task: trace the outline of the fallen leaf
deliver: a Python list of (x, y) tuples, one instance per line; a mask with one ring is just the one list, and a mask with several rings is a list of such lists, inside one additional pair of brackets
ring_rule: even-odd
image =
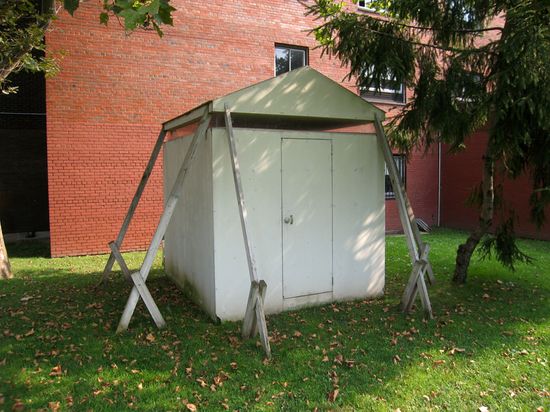
[(298, 331), (295, 331), (293, 335), (295, 337), (301, 337), (302, 335), (302, 333)]
[(156, 340), (155, 336), (151, 333), (149, 333), (147, 334), (145, 339), (149, 342), (154, 342)]
[(335, 389), (329, 392), (328, 397), (328, 401), (330, 402), (334, 402), (336, 399), (339, 393), (339, 389), (337, 388), (335, 388)]
[(464, 353), (465, 351), (465, 349), (461, 348), (452, 348), (448, 353), (451, 355), (455, 355), (455, 353)]
[(59, 411), (60, 407), (60, 402), (58, 401), (54, 402), (49, 402), (48, 405), (49, 409), (53, 412), (55, 412)]
[(62, 367), (59, 365), (56, 366), (52, 368), (50, 374), (49, 372), (49, 376), (61, 376), (62, 374)]
[(187, 410), (191, 411), (192, 412), (196, 412), (197, 410), (197, 406), (191, 403), (187, 403), (186, 406)]
[(15, 412), (20, 412), (24, 410), (25, 408), (25, 406), (21, 400), (16, 400), (12, 407), (12, 411)]
[(480, 406), (478, 409), (479, 412), (489, 412), (489, 411), (488, 407), (484, 406)]

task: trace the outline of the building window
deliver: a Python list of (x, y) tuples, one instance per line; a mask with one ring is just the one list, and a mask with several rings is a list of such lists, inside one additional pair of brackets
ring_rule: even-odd
[[(400, 180), (404, 186), (406, 182), (406, 157), (403, 155), (393, 155), (394, 160), (396, 164)], [(385, 199), (395, 199), (395, 193), (392, 186), (391, 181), (389, 174), (389, 171), (386, 164), (385, 169)]]
[(308, 49), (303, 47), (280, 45), (275, 45), (275, 74), (276, 76), (307, 65), (308, 63)]
[(358, 9), (363, 10), (371, 11), (373, 10), (370, 6), (371, 0), (359, 0), (357, 4), (358, 4)]
[(399, 83), (391, 79), (391, 74), (389, 74), (381, 81), (379, 90), (378, 91), (374, 85), (360, 88), (359, 92), (362, 97), (368, 100), (373, 100), (386, 101), (398, 103), (406, 103), (405, 88), (403, 83)]

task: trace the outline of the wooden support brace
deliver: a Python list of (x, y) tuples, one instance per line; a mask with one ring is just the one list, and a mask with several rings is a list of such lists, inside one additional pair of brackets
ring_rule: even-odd
[[(261, 305), (262, 311), (263, 314), (263, 309), (265, 301), (266, 290), (267, 286), (266, 282), (264, 280), (260, 280), (259, 285), (259, 291), (258, 293)], [(256, 336), (259, 332), (257, 317), (254, 317), (252, 326), (251, 337), (252, 337)], [(265, 315), (263, 315), (263, 316), (265, 320)]]
[(243, 319), (242, 333), (243, 339), (252, 338), (259, 334), (262, 345), (266, 354), (267, 358), (271, 358), (271, 352), (264, 309), (265, 294), (267, 285), (265, 281), (261, 280), (260, 282), (253, 281), (251, 284), (244, 320)]
[(137, 289), (149, 312), (158, 328), (163, 328), (166, 324), (166, 323), (160, 312), (141, 275), (139, 272), (130, 273), (125, 261), (118, 248), (115, 242), (110, 242), (109, 245), (115, 259), (121, 268), (125, 277), (131, 280)]
[(425, 317), (429, 319), (433, 319), (432, 309), (424, 277), (424, 275), (427, 270), (429, 263), (428, 259), (429, 249), (429, 244), (424, 244), (422, 250), (420, 259), (416, 261), (411, 272), (410, 278), (402, 298), (401, 305), (402, 309), (406, 313), (410, 312), (418, 294), (420, 295), (420, 297), (424, 311)]
[(428, 317), (432, 318), (432, 310), (423, 274), (427, 273), (431, 285), (435, 282), (432, 268), (428, 258), (429, 249), (429, 245), (423, 243), (416, 221), (413, 211), (403, 186), (400, 180), (398, 171), (380, 119), (376, 115), (375, 122), (375, 126), (378, 143), (382, 151), (396, 197), (401, 222), (404, 230), (411, 261), (413, 268), (403, 295), (401, 303), (401, 307), (403, 311), (408, 312), (412, 306), (418, 290), (424, 309)]
[[(156, 142), (139, 184), (128, 210), (120, 230), (115, 241), (114, 242), (118, 249), (121, 247), (126, 233), (131, 222), (133, 216), (153, 169), (163, 144), (166, 132), (163, 128), (159, 134)], [(104, 269), (100, 284), (106, 284), (108, 277), (111, 272), (115, 259), (113, 252), (111, 252)]]
[[(167, 200), (163, 213), (160, 219), (156, 230), (141, 267), (139, 271), (144, 283), (148, 276), (159, 247), (180, 197), (184, 182), (195, 155), (200, 139), (205, 133), (210, 121), (210, 115), (206, 110), (201, 119), (199, 126), (195, 132), (190, 145)], [(135, 284), (128, 299), (117, 329), (117, 333), (127, 329), (136, 306), (139, 299), (140, 294)]]
[(235, 189), (238, 203), (242, 232), (244, 241), (250, 280), (251, 284), (249, 294), (242, 331), (243, 338), (248, 338), (256, 335), (256, 330), (259, 331), (261, 342), (267, 357), (271, 358), (271, 353), (263, 304), (266, 288), (266, 284), (264, 280), (260, 281), (257, 274), (256, 265), (253, 253), (251, 237), (248, 228), (248, 215), (243, 190), (235, 138), (232, 123), (231, 114), (227, 105), (225, 105), (225, 120), (229, 146)]

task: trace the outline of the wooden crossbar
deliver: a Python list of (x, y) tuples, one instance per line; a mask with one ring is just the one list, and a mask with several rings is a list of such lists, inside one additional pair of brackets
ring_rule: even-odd
[(116, 261), (120, 266), (125, 277), (129, 279), (133, 282), (146, 306), (154, 321), (158, 328), (163, 328), (166, 324), (166, 323), (159, 310), (139, 271), (137, 272), (131, 273), (115, 242), (108, 243)]
[(399, 175), (395, 161), (380, 119), (377, 114), (375, 116), (375, 126), (378, 143), (382, 150), (392, 185), (397, 201), (400, 219), (403, 227), (411, 261), (413, 267), (401, 301), (401, 308), (408, 313), (411, 309), (417, 294), (419, 293), (426, 317), (431, 318), (433, 317), (431, 305), (424, 277), (426, 273), (431, 284), (435, 281), (432, 268), (428, 258), (429, 250), (429, 245), (423, 243), (416, 221), (413, 210), (401, 181)]
[[(139, 271), (140, 276), (144, 283), (146, 281), (158, 250), (181, 194), (184, 183), (189, 169), (195, 156), (200, 139), (205, 133), (210, 121), (210, 115), (206, 110), (201, 119), (199, 126), (193, 136), (191, 143), (166, 202), (165, 208), (157, 226), (155, 233), (147, 251), (143, 262)], [(132, 316), (139, 299), (140, 295), (138, 288), (135, 284), (132, 289), (124, 310), (118, 325), (117, 332), (123, 331), (127, 329)]]
[[(164, 141), (167, 132), (164, 129), (160, 132), (140, 181), (130, 205), (122, 225), (115, 241), (114, 242), (119, 250), (120, 249), (129, 226), (143, 192), (146, 186), (155, 164)], [(112, 251), (105, 266), (100, 284), (105, 285), (116, 259)]]
[(242, 334), (244, 338), (254, 337), (259, 331), (262, 344), (267, 357), (271, 358), (271, 351), (268, 336), (267, 327), (263, 305), (267, 286), (264, 280), (259, 281), (257, 273), (256, 265), (253, 253), (250, 233), (248, 229), (248, 214), (245, 201), (240, 171), (240, 165), (238, 160), (236, 144), (232, 123), (231, 113), (227, 105), (225, 105), (225, 121), (227, 133), (235, 188), (237, 196), (242, 232), (244, 241), (251, 285), (243, 324)]

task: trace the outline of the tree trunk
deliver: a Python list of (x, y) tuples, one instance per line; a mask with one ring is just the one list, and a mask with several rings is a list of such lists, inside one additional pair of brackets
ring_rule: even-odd
[(483, 160), (482, 195), (482, 203), (478, 228), (471, 233), (466, 242), (458, 247), (456, 259), (456, 263), (453, 281), (456, 283), (462, 284), (466, 282), (467, 274), (471, 258), (475, 250), (481, 239), (487, 232), (491, 228), (494, 214), (494, 160), (488, 148)]
[(7, 251), (5, 246), (1, 223), (0, 224), (0, 279), (9, 279), (13, 277)]

